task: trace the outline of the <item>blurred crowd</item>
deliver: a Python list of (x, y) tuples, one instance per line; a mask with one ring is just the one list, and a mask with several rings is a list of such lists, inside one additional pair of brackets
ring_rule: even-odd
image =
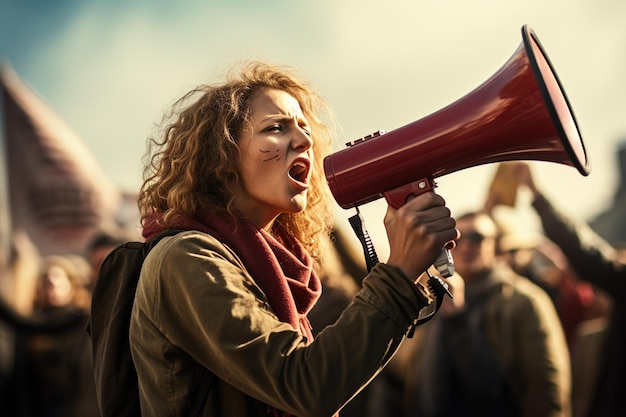
[[(457, 273), (447, 280), (455, 297), (446, 300), (434, 319), (418, 328), (413, 338), (407, 339), (384, 371), (340, 412), (343, 417), (528, 416), (626, 416), (620, 392), (624, 376), (624, 321), (620, 303), (624, 293), (626, 250), (599, 237), (588, 225), (569, 220), (550, 203), (549, 190), (538, 190), (527, 163), (505, 163), (509, 178), (515, 179), (506, 192), (523, 188), (532, 193), (531, 205), (541, 222), (542, 232), (530, 232), (528, 225), (501, 220), (497, 215), (499, 205), (512, 205), (502, 188), (491, 186), (485, 205), (475, 212), (454, 214), (462, 236), (453, 252)], [(123, 241), (136, 240), (126, 233), (98, 233), (83, 255), (40, 256), (28, 237), (18, 231), (12, 237), (11, 254), (0, 268), (0, 415), (19, 417), (98, 417), (89, 339), (86, 331), (92, 290), (101, 263), (110, 250)], [(339, 229), (332, 238), (331, 252), (324, 258), (323, 295), (309, 317), (316, 333), (333, 323), (356, 294), (367, 271), (360, 252), (353, 250), (352, 240)]]
[(0, 301), (0, 358), (1, 364), (0, 385), (0, 415), (20, 417), (50, 416), (85, 417), (98, 416), (93, 375), (91, 347), (86, 328), (88, 322), (92, 291), (100, 265), (110, 250), (120, 243), (131, 238), (131, 234), (121, 233), (97, 233), (84, 254), (66, 254), (41, 256), (38, 250), (25, 233), (17, 231), (12, 235), (10, 256), (1, 268), (2, 295)]

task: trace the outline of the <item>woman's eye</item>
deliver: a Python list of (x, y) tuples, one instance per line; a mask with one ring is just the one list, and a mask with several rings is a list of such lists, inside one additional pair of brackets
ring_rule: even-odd
[(271, 125), (273, 126), (269, 126), (266, 130), (269, 132), (281, 132), (283, 129), (281, 125)]

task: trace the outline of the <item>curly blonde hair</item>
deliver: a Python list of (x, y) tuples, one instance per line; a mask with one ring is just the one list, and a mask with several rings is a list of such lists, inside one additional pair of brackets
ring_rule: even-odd
[(315, 159), (305, 211), (297, 213), (283, 213), (276, 220), (273, 227), (282, 226), (303, 244), (314, 258), (318, 258), (323, 240), (319, 234), (329, 234), (332, 224), (332, 208), (323, 168), (323, 157), (330, 153), (332, 141), (331, 125), (332, 117), (331, 112), (321, 98), (288, 67), (279, 67), (259, 62), (253, 62), (244, 66), (238, 74), (230, 75), (224, 83), (219, 85), (202, 85), (190, 91), (174, 103), (170, 112), (164, 120), (165, 125), (161, 141), (151, 137), (143, 175), (144, 181), (139, 193), (138, 204), (143, 226), (154, 213), (162, 213), (161, 223), (165, 226), (172, 226), (181, 216), (196, 218), (207, 213), (224, 212), (234, 215), (233, 198), (234, 185), (240, 180), (237, 161), (240, 157), (238, 139), (243, 128), (249, 124), (250, 101), (256, 92), (267, 87), (285, 91), (298, 101), (305, 117), (311, 127)]

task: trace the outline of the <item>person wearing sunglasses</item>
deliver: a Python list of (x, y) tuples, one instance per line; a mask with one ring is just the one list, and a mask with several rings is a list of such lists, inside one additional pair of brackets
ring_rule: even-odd
[(528, 279), (515, 273), (498, 254), (499, 229), (493, 218), (482, 212), (471, 212), (456, 217), (458, 229), (462, 235), (453, 251), (456, 273), (445, 281), (450, 285), (454, 298), (443, 303), (439, 313), (428, 324), (417, 329), (414, 339), (405, 342), (414, 344), (404, 376), (401, 397), (396, 403), (403, 409), (387, 415), (431, 417), (460, 416), (481, 416), (566, 417), (571, 415), (571, 383), (569, 354), (563, 330), (553, 304), (545, 291)]

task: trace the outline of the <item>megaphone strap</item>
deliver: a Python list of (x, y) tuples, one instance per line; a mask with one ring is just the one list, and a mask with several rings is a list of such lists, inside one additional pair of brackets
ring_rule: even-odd
[(364, 253), (368, 274), (372, 269), (379, 261), (374, 245), (365, 227), (364, 220), (360, 213), (358, 207), (356, 207), (356, 214), (348, 219), (362, 246)]
[(407, 335), (408, 338), (412, 338), (414, 334), (416, 327), (425, 323), (434, 317), (441, 305), (446, 294), (452, 299), (452, 295), (448, 288), (448, 284), (445, 283), (441, 277), (432, 275), (427, 271), (429, 277), (428, 283), (427, 283), (430, 290), (435, 296), (435, 307), (433, 311), (427, 316), (421, 319), (418, 317), (414, 322), (409, 331)]

